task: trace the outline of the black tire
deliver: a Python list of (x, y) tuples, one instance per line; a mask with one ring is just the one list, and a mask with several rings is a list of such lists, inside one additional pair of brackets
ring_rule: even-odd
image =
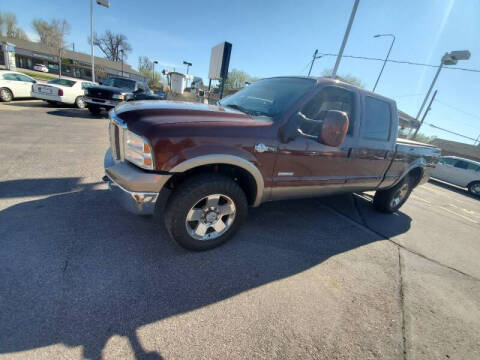
[(75, 106), (80, 109), (84, 109), (86, 106), (86, 102), (85, 104), (84, 97), (82, 96), (78, 96), (75, 100)]
[(10, 102), (12, 99), (13, 101), (13, 94), (10, 89), (6, 88), (1, 88), (0, 91), (0, 100), (3, 102)]
[(405, 176), (398, 184), (391, 188), (386, 190), (376, 191), (373, 201), (373, 205), (376, 210), (380, 212), (387, 213), (392, 213), (398, 210), (406, 201), (409, 197), (413, 189), (413, 182), (409, 176)]
[(88, 105), (88, 109), (92, 115), (96, 116), (100, 115), (101, 111), (101, 108), (97, 106), (93, 105)]
[(480, 196), (480, 181), (474, 181), (468, 185), (468, 189), (469, 193), (476, 196)]
[[(169, 234), (170, 238), (186, 249), (198, 251), (208, 250), (216, 247), (224, 243), (236, 233), (246, 217), (248, 205), (245, 194), (238, 184), (231, 179), (225, 176), (217, 174), (201, 174), (185, 181), (174, 191), (169, 200), (165, 210), (165, 226)], [(219, 232), (217, 237), (210, 239), (199, 240), (189, 233), (187, 227), (192, 226), (192, 222), (187, 222), (187, 217), (192, 208), (202, 203), (202, 199), (219, 193), (234, 204), (234, 215), (229, 226), (228, 224), (224, 233)], [(225, 215), (219, 217), (223, 223), (228, 222), (230, 215)], [(205, 209), (206, 205), (202, 208), (198, 207), (197, 210), (201, 210), (206, 217), (210, 211)], [(207, 229), (216, 237), (213, 225)], [(201, 221), (193, 221), (193, 225), (199, 225)], [(220, 197), (219, 203), (224, 198)], [(205, 236), (209, 236), (208, 232)]]

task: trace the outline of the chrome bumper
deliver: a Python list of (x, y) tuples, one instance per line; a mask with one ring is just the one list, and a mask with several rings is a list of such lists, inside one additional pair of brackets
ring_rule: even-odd
[(84, 97), (84, 100), (86, 103), (93, 104), (101, 106), (112, 107), (112, 108), (119, 104), (122, 101), (116, 101), (100, 99), (98, 100), (94, 98), (86, 97)]
[(108, 149), (105, 155), (104, 164), (106, 176), (106, 181), (110, 190), (118, 202), (127, 210), (135, 214), (142, 215), (150, 215), (154, 213), (157, 199), (162, 188), (172, 175), (163, 175), (143, 171), (125, 161), (115, 161), (112, 156), (111, 149)]

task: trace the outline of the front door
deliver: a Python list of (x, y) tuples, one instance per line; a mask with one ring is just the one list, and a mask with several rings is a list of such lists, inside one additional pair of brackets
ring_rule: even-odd
[(17, 82), (18, 93), (17, 97), (31, 97), (31, 93), (32, 87), (34, 80), (29, 77), (22, 74), (15, 74), (15, 75)]
[[(289, 198), (317, 196), (338, 193), (346, 190), (345, 185), (347, 178), (353, 173), (349, 163), (350, 152), (355, 145), (356, 121), (356, 114), (355, 110), (358, 106), (357, 95), (341, 86), (326, 86), (319, 90), (317, 94), (300, 109), (300, 115), (305, 121), (299, 121), (298, 133), (293, 141), (286, 143), (279, 143), (277, 161), (274, 172), (274, 186), (272, 190), (272, 200)], [(317, 139), (320, 133), (322, 118), (326, 110), (336, 110), (345, 111), (349, 117), (349, 128), (347, 136), (343, 144), (338, 147), (333, 147), (319, 143)]]

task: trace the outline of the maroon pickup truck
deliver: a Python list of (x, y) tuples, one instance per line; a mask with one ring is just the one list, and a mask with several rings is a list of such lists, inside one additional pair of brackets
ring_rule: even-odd
[(440, 150), (429, 145), (397, 139), (398, 119), (396, 103), (392, 100), (333, 79), (293, 77), (277, 77), (257, 81), (235, 94), (221, 100), (216, 106), (194, 103), (159, 101), (143, 101), (120, 104), (110, 112), (109, 134), (111, 146), (105, 157), (105, 180), (114, 194), (127, 209), (138, 214), (162, 213), (169, 236), (185, 248), (196, 250), (206, 250), (222, 244), (234, 234), (246, 217), (248, 206), (258, 206), (266, 201), (319, 196), (375, 190), (373, 205), (379, 211), (392, 213), (399, 209), (409, 196), (414, 187), (428, 179), (440, 155)]

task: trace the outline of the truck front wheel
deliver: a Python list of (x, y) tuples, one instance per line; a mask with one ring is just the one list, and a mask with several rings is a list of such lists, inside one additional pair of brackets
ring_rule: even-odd
[(398, 184), (391, 188), (386, 190), (381, 190), (376, 192), (373, 201), (373, 205), (375, 209), (381, 212), (388, 213), (392, 213), (398, 210), (406, 201), (410, 195), (413, 189), (413, 185), (410, 176), (406, 176), (405, 178), (401, 180)]
[(88, 105), (88, 109), (92, 115), (97, 116), (101, 113), (101, 108), (95, 105)]
[(179, 185), (170, 198), (165, 211), (165, 225), (171, 238), (185, 248), (198, 251), (211, 249), (224, 243), (235, 234), (246, 217), (248, 204), (245, 194), (238, 184), (228, 177), (218, 174), (203, 174), (192, 177)]

